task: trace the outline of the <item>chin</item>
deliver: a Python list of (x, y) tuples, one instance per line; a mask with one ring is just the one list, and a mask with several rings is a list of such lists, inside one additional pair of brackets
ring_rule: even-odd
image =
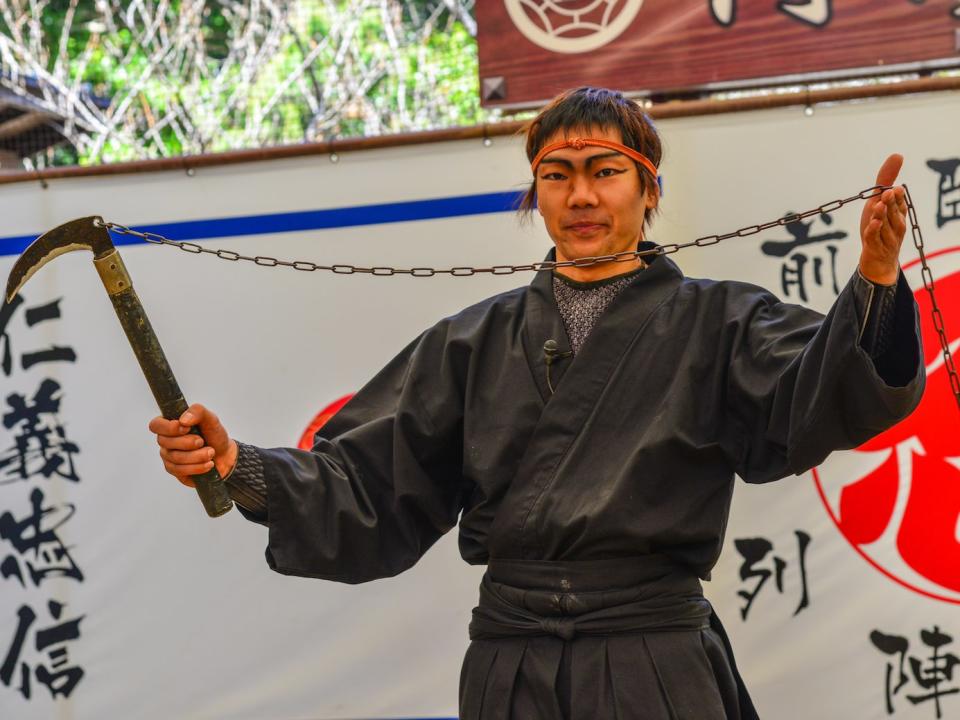
[(584, 258), (597, 256), (605, 254), (601, 249), (579, 244), (577, 245), (567, 244), (562, 247), (558, 246), (558, 260), (561, 256), (565, 260), (576, 260)]
[(610, 248), (608, 244), (596, 239), (583, 239), (581, 240), (576, 240), (566, 243), (562, 247), (562, 251), (564, 256), (571, 260), (604, 255), (613, 254), (615, 251)]
[(601, 231), (588, 236), (581, 236), (574, 234), (567, 234), (559, 245), (571, 253), (578, 255), (589, 255), (596, 251), (600, 251), (610, 245), (609, 240)]

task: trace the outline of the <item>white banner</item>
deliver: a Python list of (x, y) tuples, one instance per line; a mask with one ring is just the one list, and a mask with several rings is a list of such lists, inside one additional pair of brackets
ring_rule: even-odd
[[(0, 316), (0, 718), (435, 718), (456, 716), (458, 676), (481, 570), (462, 563), (451, 532), (412, 570), (396, 578), (353, 587), (275, 575), (263, 561), (266, 531), (235, 514), (209, 521), (194, 494), (165, 475), (146, 425), (157, 410), (86, 252), (57, 257), (26, 284), (21, 301)], [(762, 487), (738, 483), (724, 554), (706, 590), (731, 635), (740, 667), (763, 718), (950, 718), (960, 715), (960, 492), (955, 405), (931, 335), (927, 337), (928, 393), (914, 417), (862, 450), (835, 454), (817, 471)], [(492, 146), (466, 141), (312, 157), (172, 172), (13, 184), (0, 187), (2, 277), (28, 239), (70, 219), (90, 215), (245, 254), (371, 266), (457, 266), (525, 263), (541, 259), (550, 243), (540, 224), (524, 229), (505, 207), (530, 174), (518, 139), (496, 139)], [(122, 247), (123, 258), (188, 399), (212, 406), (236, 438), (261, 446), (294, 445), (320, 410), (357, 388), (426, 326), (484, 297), (530, 281), (530, 276), (413, 279), (309, 273), (223, 260), (140, 243)], [(956, 132), (960, 95), (940, 94), (820, 107), (808, 118), (798, 108), (665, 121), (664, 208), (649, 236), (659, 243), (682, 242), (808, 209), (869, 187), (884, 156), (901, 152), (952, 341), (960, 335), (960, 141)], [(827, 217), (673, 256), (688, 275), (741, 279), (768, 287), (785, 299), (825, 310), (856, 267), (860, 203)], [(903, 260), (912, 286), (924, 295), (911, 247)]]

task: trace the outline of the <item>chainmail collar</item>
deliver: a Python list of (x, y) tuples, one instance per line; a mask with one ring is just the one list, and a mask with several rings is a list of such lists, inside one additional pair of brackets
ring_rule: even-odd
[(553, 273), (552, 281), (554, 297), (573, 353), (577, 354), (600, 317), (610, 304), (645, 268), (641, 266), (635, 270), (608, 278), (587, 282), (575, 281), (557, 272)]

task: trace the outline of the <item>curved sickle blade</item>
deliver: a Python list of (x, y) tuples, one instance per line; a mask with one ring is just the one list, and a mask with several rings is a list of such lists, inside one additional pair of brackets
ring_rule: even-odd
[(23, 252), (14, 265), (9, 275), (5, 296), (8, 304), (33, 274), (55, 257), (76, 250), (91, 250), (97, 258), (111, 251), (114, 247), (108, 231), (103, 225), (100, 216), (90, 216), (65, 223), (41, 235)]

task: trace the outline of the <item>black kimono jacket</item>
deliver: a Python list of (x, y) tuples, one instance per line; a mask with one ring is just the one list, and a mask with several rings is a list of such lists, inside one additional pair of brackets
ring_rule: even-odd
[[(561, 357), (569, 348), (548, 273), (539, 273), (530, 285), (490, 298), (434, 325), (400, 353), (318, 432), (313, 452), (284, 449), (259, 450), (267, 484), (270, 567), (282, 573), (356, 583), (394, 575), (412, 566), (439, 537), (459, 523), (459, 549), (469, 564), (503, 563), (502, 578), (486, 579), (461, 688), (461, 716), (481, 718), (730, 718), (752, 716), (730, 682), (729, 653), (701, 612), (688, 603), (700, 633), (692, 633), (686, 620), (614, 627), (601, 620), (585, 633), (536, 622), (537, 607), (512, 608), (510, 601), (538, 589), (555, 605), (575, 574), (586, 597), (603, 590), (604, 576), (625, 593), (625, 583), (656, 584), (679, 573), (685, 579), (666, 588), (664, 596), (699, 603), (688, 581), (708, 577), (721, 549), (736, 474), (749, 482), (766, 482), (805, 471), (837, 449), (854, 447), (906, 417), (919, 401), (924, 381), (915, 304), (902, 276), (897, 290), (893, 349), (875, 362), (859, 347), (860, 322), (849, 283), (826, 317), (803, 307), (782, 303), (763, 289), (744, 283), (685, 278), (669, 257), (656, 258), (608, 307), (575, 357)], [(550, 369), (555, 395), (548, 388), (544, 343), (555, 339), (559, 352)], [(498, 618), (525, 631), (491, 632)], [(637, 569), (619, 578), (617, 560)], [(484, 592), (488, 603), (508, 604), (484, 614)], [(525, 566), (536, 584), (522, 588)], [(635, 601), (643, 592), (615, 602)]]

